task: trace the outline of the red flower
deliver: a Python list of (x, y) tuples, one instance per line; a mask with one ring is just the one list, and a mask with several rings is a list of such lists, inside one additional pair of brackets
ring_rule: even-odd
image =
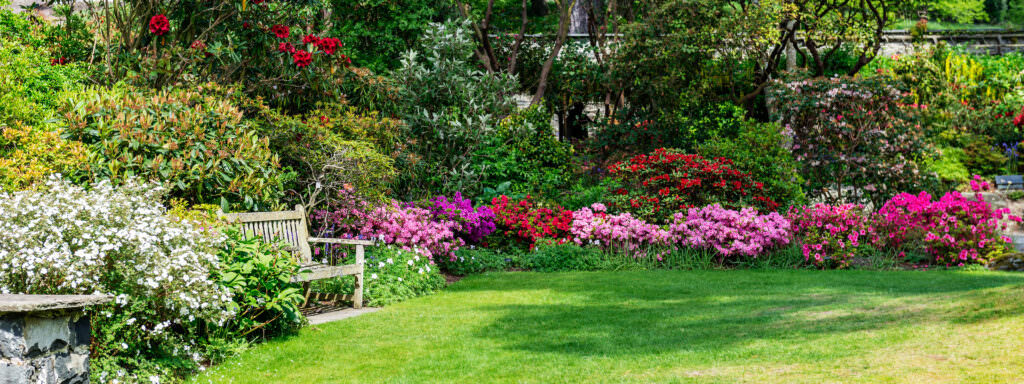
[(158, 15), (152, 16), (149, 22), (149, 31), (157, 36), (161, 36), (169, 32), (170, 26), (169, 22), (165, 15), (161, 14), (156, 14)]
[(207, 47), (205, 43), (201, 40), (196, 39), (190, 46), (190, 48), (200, 50), (205, 50)]
[(63, 65), (67, 64), (69, 60), (65, 57), (61, 57), (59, 58), (55, 58), (50, 60), (51, 65)]
[(304, 44), (318, 44), (318, 43), (320, 39), (314, 35), (309, 35), (303, 36), (303, 40), (302, 40)]
[(1014, 118), (1013, 123), (1015, 127), (1024, 127), (1024, 107), (1022, 107), (1020, 114), (1019, 114)]
[(290, 33), (290, 28), (287, 26), (279, 24), (271, 26), (270, 30), (277, 38), (281, 39), (285, 39), (289, 37)]
[(320, 121), (324, 124), (328, 123), (330, 119), (325, 116), (320, 116)]
[(297, 50), (293, 55), (293, 61), (295, 65), (301, 68), (309, 65), (312, 61), (312, 57), (310, 53), (304, 50)]
[(295, 53), (295, 49), (291, 43), (285, 42), (281, 42), (278, 47), (278, 51), (280, 52), (291, 53)]
[(315, 43), (323, 52), (329, 55), (333, 54), (341, 44), (339, 39), (335, 38), (324, 38)]

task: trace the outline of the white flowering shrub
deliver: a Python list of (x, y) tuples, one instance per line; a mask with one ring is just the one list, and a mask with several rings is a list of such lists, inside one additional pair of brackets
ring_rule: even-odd
[[(445, 287), (445, 280), (439, 269), (426, 255), (426, 251), (417, 247), (409, 250), (389, 245), (381, 247), (370, 247), (367, 251), (364, 275), (364, 299), (369, 306), (384, 306), (411, 298), (430, 294)], [(349, 277), (341, 277), (333, 279), (323, 280), (314, 283), (313, 290), (328, 293), (349, 294), (353, 292), (353, 279)]]
[[(130, 181), (116, 188), (103, 181), (88, 190), (55, 176), (50, 178), (40, 190), (0, 194), (0, 290), (4, 293), (51, 294), (109, 294), (117, 297), (114, 303), (93, 309), (93, 354), (98, 360), (92, 375), (98, 382), (148, 380), (149, 372), (155, 371), (162, 376), (169, 373), (166, 368), (154, 368), (152, 360), (176, 360), (175, 369), (190, 369), (204, 359), (198, 341), (206, 324), (222, 324), (232, 316), (232, 294), (217, 282), (219, 235), (190, 221), (170, 218), (161, 204), (164, 191), (158, 186)], [(122, 367), (116, 371), (108, 372), (109, 367)]]

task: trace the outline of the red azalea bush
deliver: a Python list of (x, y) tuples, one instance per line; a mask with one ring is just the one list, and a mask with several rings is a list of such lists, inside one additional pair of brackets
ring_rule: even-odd
[[(923, 249), (932, 259), (934, 264), (950, 266), (955, 265), (962, 266), (968, 263), (983, 263), (1003, 252), (1009, 239), (999, 236), (999, 230), (1005, 230), (1005, 223), (999, 222), (1009, 214), (1009, 209), (995, 209), (978, 194), (974, 200), (966, 198), (954, 190), (934, 202), (928, 192), (921, 192), (917, 195), (903, 193), (895, 196), (883, 205), (874, 215), (873, 219), (877, 232), (884, 235), (878, 240), (880, 244), (891, 248), (913, 250)], [(1010, 220), (1020, 222), (1020, 217), (1008, 216)]]
[(762, 211), (775, 211), (779, 204), (764, 195), (764, 185), (754, 180), (751, 175), (734, 169), (731, 160), (724, 158), (706, 159), (699, 155), (681, 153), (677, 150), (661, 148), (647, 155), (637, 155), (627, 161), (616, 163), (608, 170), (623, 186), (614, 190), (607, 204), (611, 211), (631, 212), (636, 217), (650, 221), (667, 222), (675, 212), (684, 211), (690, 208), (707, 206), (716, 203), (731, 209), (754, 207)]
[(874, 229), (870, 224), (867, 216), (862, 213), (862, 206), (849, 204), (836, 206), (820, 204), (810, 207), (791, 207), (787, 215), (791, 223), (791, 228), (807, 262), (823, 268), (845, 268), (856, 255), (864, 253), (877, 238)]
[(543, 238), (565, 239), (569, 236), (573, 222), (573, 211), (557, 206), (550, 208), (540, 206), (529, 196), (525, 199), (517, 202), (509, 200), (507, 196), (503, 195), (492, 199), (491, 209), (495, 215), (496, 230), (493, 235), (487, 239), (488, 245), (494, 247), (511, 246), (533, 248), (537, 240)]

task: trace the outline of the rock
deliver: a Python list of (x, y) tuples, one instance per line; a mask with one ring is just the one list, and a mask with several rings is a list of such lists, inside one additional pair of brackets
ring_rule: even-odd
[(1015, 252), (1002, 255), (995, 258), (988, 263), (987, 267), (992, 270), (1001, 271), (1024, 271), (1024, 253)]

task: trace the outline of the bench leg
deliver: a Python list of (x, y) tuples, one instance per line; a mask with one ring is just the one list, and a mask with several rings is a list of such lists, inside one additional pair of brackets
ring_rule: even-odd
[(363, 296), (364, 274), (362, 270), (362, 265), (360, 265), (360, 270), (358, 274), (354, 275), (355, 279), (354, 289), (353, 294), (353, 308), (358, 309), (362, 307)]
[(310, 283), (308, 282), (303, 282), (302, 284), (302, 288), (304, 292), (304, 300), (301, 306), (302, 307), (306, 307), (309, 302), (310, 294), (311, 294)]

